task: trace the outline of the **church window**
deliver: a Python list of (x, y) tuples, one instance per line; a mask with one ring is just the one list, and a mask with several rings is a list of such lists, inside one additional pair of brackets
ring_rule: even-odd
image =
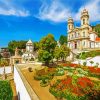
[(72, 40), (73, 38), (73, 33), (72, 35)]
[(69, 35), (69, 39), (70, 41), (70, 37)]
[(83, 32), (83, 37), (85, 37), (85, 32)]
[(70, 24), (69, 26), (69, 31), (70, 29)]
[(77, 37), (77, 33), (75, 31), (75, 39)]
[(83, 19), (83, 24), (85, 24), (85, 19)]
[(84, 47), (85, 45), (85, 40), (83, 43)]

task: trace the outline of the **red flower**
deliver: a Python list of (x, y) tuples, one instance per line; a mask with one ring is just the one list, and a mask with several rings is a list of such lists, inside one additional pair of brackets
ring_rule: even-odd
[(83, 78), (79, 78), (77, 83), (83, 88), (86, 88), (87, 86), (92, 87), (93, 86), (93, 82), (89, 79), (85, 77), (81, 77)]
[(100, 68), (89, 67), (89, 71), (96, 74), (100, 74)]

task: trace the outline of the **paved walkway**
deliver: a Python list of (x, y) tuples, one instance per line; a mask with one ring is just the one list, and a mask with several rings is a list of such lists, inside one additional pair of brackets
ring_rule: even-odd
[(30, 72), (26, 69), (24, 70), (22, 70), (22, 72), (26, 79), (28, 81), (32, 88), (38, 96), (40, 99), (41, 100), (56, 100), (56, 99), (49, 91), (49, 86), (45, 87), (41, 87), (40, 85), (40, 81), (38, 81), (34, 80), (34, 72)]

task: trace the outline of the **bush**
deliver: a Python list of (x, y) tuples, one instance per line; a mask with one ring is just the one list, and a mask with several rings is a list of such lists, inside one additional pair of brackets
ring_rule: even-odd
[(40, 86), (45, 87), (49, 85), (49, 80), (44, 78), (43, 78), (40, 83)]
[(42, 76), (36, 75), (34, 77), (35, 80), (41, 80), (42, 78)]
[(9, 81), (1, 81), (0, 79), (0, 100), (12, 100), (13, 96), (13, 93), (11, 88), (10, 83)]
[(56, 76), (60, 76), (65, 74), (64, 71), (64, 69), (62, 68), (57, 68), (56, 72), (55, 73)]
[(32, 68), (30, 66), (28, 69), (29, 72), (32, 72)]

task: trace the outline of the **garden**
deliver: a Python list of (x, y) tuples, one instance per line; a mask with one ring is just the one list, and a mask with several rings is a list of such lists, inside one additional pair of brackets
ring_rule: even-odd
[(58, 99), (61, 100), (65, 99), (70, 100), (99, 100), (100, 96), (100, 68), (94, 67), (84, 66), (77, 64), (73, 64), (68, 62), (66, 63), (62, 63), (54, 67), (45, 67), (39, 70), (37, 69), (35, 69), (35, 73), (34, 78), (35, 80), (40, 81), (40, 85), (41, 87), (45, 87), (49, 85), (50, 86), (49, 88), (49, 92)]

